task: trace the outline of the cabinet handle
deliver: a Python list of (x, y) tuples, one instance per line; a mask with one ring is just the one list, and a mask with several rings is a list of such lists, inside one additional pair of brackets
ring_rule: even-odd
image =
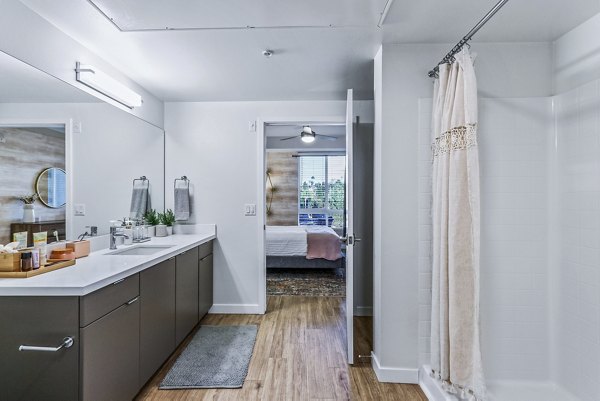
[(64, 348), (69, 348), (73, 345), (74, 341), (72, 337), (65, 337), (60, 345), (56, 347), (40, 346), (20, 345), (18, 349), (20, 351), (28, 351), (49, 352), (56, 352)]
[(119, 280), (118, 280), (112, 283), (114, 285), (118, 284), (124, 281), (126, 279), (124, 278)]
[(182, 255), (186, 254), (187, 251), (185, 251), (181, 253), (179, 254)]
[(131, 305), (139, 300), (139, 296), (137, 297), (136, 297), (133, 299), (127, 302), (126, 301), (126, 305)]
[(174, 260), (175, 258), (176, 257), (172, 257), (167, 260)]

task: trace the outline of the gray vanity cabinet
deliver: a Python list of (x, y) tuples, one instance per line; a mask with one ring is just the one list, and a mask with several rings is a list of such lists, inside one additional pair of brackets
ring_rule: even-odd
[(179, 345), (198, 323), (198, 259), (198, 248), (196, 247), (180, 254), (176, 258), (176, 344)]
[(139, 274), (128, 277), (117, 281), (80, 298), (80, 353), (80, 392), (82, 401), (125, 400), (133, 398), (138, 391), (140, 310), (139, 309)]
[[(8, 401), (26, 400), (63, 401), (79, 400), (79, 370), (78, 366), (79, 356), (79, 306), (77, 297), (0, 297), (0, 354), (1, 358), (0, 369), (0, 399)], [(21, 345), (52, 347), (58, 347), (65, 337), (71, 337), (74, 342), (70, 347), (64, 347), (55, 351), (45, 350), (18, 351)]]
[(168, 358), (175, 348), (175, 310), (176, 266), (175, 257), (140, 272), (140, 367), (139, 383), (142, 387)]
[(87, 326), (81, 329), (81, 401), (132, 400), (138, 391), (139, 387), (139, 334), (140, 312), (138, 296)]
[(200, 319), (205, 316), (213, 304), (213, 266), (212, 241), (201, 246), (199, 254), (200, 258), (198, 263), (199, 273), (199, 278), (198, 282), (199, 286), (198, 309)]

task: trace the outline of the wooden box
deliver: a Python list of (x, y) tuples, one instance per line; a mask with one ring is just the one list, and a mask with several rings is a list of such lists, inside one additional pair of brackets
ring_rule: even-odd
[(79, 258), (87, 256), (90, 254), (90, 241), (88, 240), (81, 240), (83, 241), (78, 241), (70, 242), (66, 244), (66, 248), (73, 249), (74, 254), (76, 259)]
[(2, 253), (0, 256), (0, 272), (16, 272), (20, 271), (20, 261), (21, 253)]

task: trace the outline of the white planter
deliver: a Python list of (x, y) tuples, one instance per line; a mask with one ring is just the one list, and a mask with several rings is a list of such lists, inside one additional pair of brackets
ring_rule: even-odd
[(160, 224), (155, 226), (155, 236), (158, 237), (164, 237), (168, 235), (167, 226), (165, 225)]
[(168, 235), (172, 235), (173, 233), (173, 227), (171, 226), (167, 226), (167, 231)]
[(155, 237), (156, 235), (156, 226), (147, 226), (147, 235), (150, 237)]
[(23, 222), (26, 223), (34, 223), (35, 221), (35, 209), (33, 204), (24, 204), (23, 207)]

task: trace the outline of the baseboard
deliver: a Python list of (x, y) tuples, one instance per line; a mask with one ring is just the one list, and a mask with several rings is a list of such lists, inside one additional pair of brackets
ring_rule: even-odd
[(419, 373), (418, 369), (406, 368), (394, 368), (381, 366), (377, 357), (374, 352), (371, 353), (372, 359), (372, 366), (379, 382), (396, 383), (419, 384)]
[(258, 304), (213, 304), (208, 314), (264, 314), (264, 310), (262, 310)]
[(373, 316), (373, 307), (369, 306), (355, 306), (354, 309), (354, 316)]
[(423, 365), (419, 370), (419, 385), (429, 401), (458, 401), (458, 398), (452, 395), (446, 393), (441, 387), (438, 382), (433, 379), (430, 375), (431, 368), (427, 365)]

